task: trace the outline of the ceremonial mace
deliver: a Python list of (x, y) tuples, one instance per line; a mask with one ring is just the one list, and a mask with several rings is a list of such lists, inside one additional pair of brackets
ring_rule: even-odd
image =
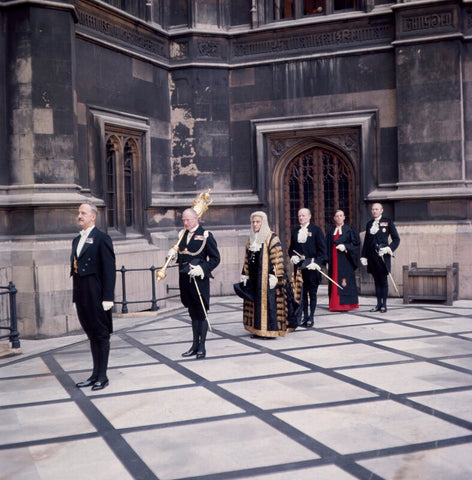
[[(194, 200), (191, 207), (197, 214), (199, 219), (201, 218), (203, 214), (208, 208), (212, 201), (210, 194), (211, 190), (210, 188), (205, 192), (200, 193)], [(156, 271), (156, 277), (157, 281), (163, 280), (166, 276), (166, 270), (169, 264), (173, 257), (172, 255), (168, 255), (166, 259), (165, 263), (160, 269)], [(181, 231), (176, 244), (172, 248), (177, 254), (179, 251), (179, 245), (182, 238), (185, 233), (185, 229)]]

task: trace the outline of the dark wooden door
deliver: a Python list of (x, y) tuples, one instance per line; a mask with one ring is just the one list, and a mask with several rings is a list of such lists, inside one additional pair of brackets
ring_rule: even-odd
[(344, 211), (347, 223), (357, 227), (357, 219), (355, 175), (352, 166), (341, 154), (327, 148), (316, 146), (296, 155), (289, 163), (285, 171), (283, 185), (284, 225), (284, 238), (289, 242), (291, 229), (298, 225), (298, 210), (304, 207), (310, 209), (313, 223), (321, 227), (325, 233), (332, 224), (335, 211), (339, 209)]

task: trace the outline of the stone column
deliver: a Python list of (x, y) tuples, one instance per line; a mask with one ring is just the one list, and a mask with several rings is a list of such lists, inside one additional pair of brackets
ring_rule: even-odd
[(460, 182), (464, 180), (462, 69), (461, 41), (458, 37), (459, 24), (457, 6), (453, 4), (442, 4), (428, 8), (411, 6), (405, 4), (397, 10), (396, 72), (397, 76), (399, 185), (416, 183), (419, 187), (431, 189), (448, 183), (452, 188), (454, 182)]
[(75, 216), (82, 197), (80, 189), (76, 184), (76, 133), (77, 127), (75, 107), (75, 37), (73, 4), (48, 2), (19, 3), (4, 10), (6, 65), (6, 99), (7, 137), (6, 166), (8, 170), (9, 184), (0, 187), (0, 234), (13, 242), (0, 242), (0, 259), (3, 265), (11, 265), (11, 276), (18, 290), (18, 317), (20, 334), (24, 336), (60, 335), (78, 327), (71, 301), (68, 265), (71, 233), (76, 230)]
[(43, 7), (40, 3), (33, 5), (24, 4), (8, 11), (8, 52), (10, 60), (7, 70), (10, 117), (10, 161), (11, 183), (17, 185), (48, 184), (73, 184), (75, 175), (74, 154), (76, 130), (74, 71), (74, 21), (72, 9), (63, 3), (59, 9), (51, 8), (51, 2)]

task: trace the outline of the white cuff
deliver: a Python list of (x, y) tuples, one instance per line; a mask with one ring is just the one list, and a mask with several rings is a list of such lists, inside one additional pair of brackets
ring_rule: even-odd
[(106, 311), (110, 310), (113, 307), (114, 303), (115, 302), (109, 301), (103, 301), (102, 304), (103, 309)]

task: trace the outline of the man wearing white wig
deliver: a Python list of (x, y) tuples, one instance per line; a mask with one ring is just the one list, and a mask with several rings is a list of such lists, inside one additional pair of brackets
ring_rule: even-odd
[(253, 300), (244, 299), (243, 320), (245, 329), (252, 333), (253, 337), (272, 338), (285, 335), (287, 331), (295, 330), (288, 323), (286, 292), (286, 284), (287, 280), (284, 267), (282, 247), (280, 240), (276, 234), (270, 230), (266, 214), (261, 211), (251, 213), (251, 231), (246, 246), (244, 264), (240, 280), (247, 288), (252, 295)]

